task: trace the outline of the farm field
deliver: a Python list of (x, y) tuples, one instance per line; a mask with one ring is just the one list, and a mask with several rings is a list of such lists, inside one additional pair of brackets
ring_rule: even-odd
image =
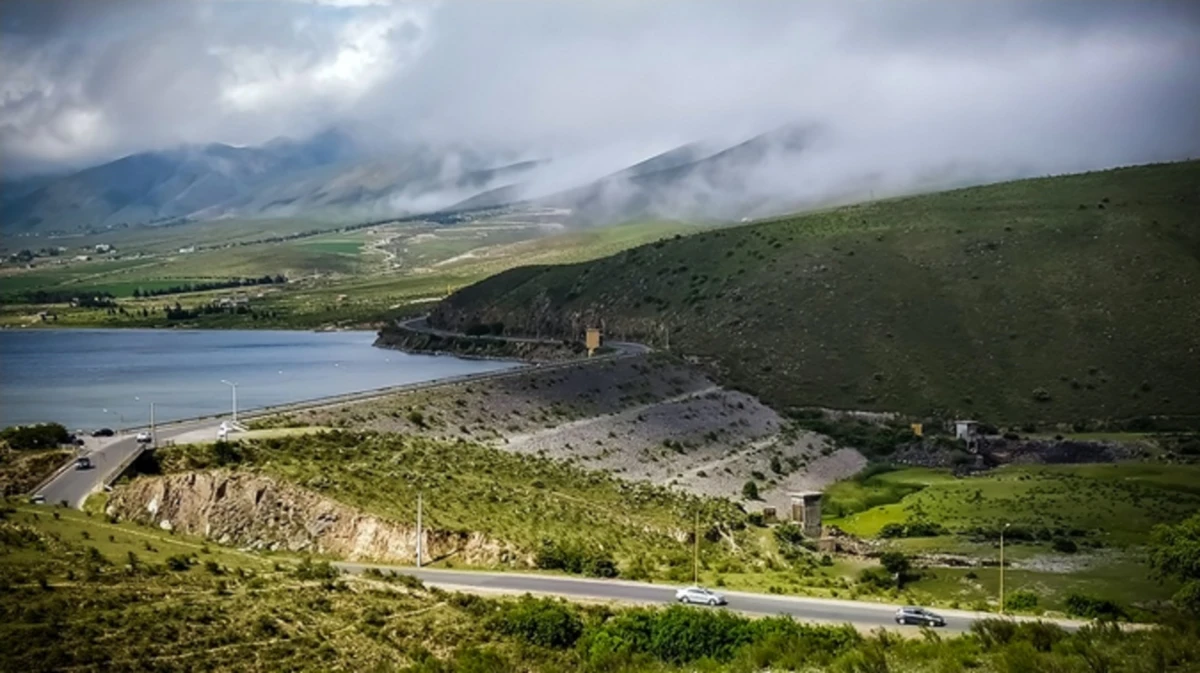
[[(1006, 583), (1009, 591), (1030, 591), (1039, 596), (1042, 609), (1061, 609), (1065, 596), (1078, 592), (1129, 605), (1149, 605), (1169, 598), (1178, 585), (1156, 581), (1149, 569), (1144, 549), (1156, 524), (1174, 524), (1200, 511), (1200, 466), (1157, 463), (1115, 463), (1111, 464), (1008, 466), (978, 475), (958, 478), (943, 470), (908, 468), (872, 473), (836, 484), (827, 491), (826, 524), (860, 537), (881, 540), (884, 547), (919, 558), (959, 557), (985, 566), (934, 568), (911, 585), (911, 591), (931, 602), (976, 605), (999, 599), (999, 534), (1006, 524)], [(913, 532), (913, 524), (940, 527), (941, 531)]]
[[(301, 222), (247, 224), (248, 232), (227, 242), (229, 247), (197, 248), (196, 252), (180, 252), (176, 244), (206, 241), (200, 225), (172, 226), (171, 238), (131, 237), (131, 248), (118, 248), (125, 257), (114, 261), (99, 256), (88, 262), (69, 261), (70, 255), (42, 260), (32, 269), (0, 268), (0, 326), (162, 327), (178, 323), (162, 316), (162, 307), (177, 302), (186, 309), (238, 292), (251, 292), (253, 313), (202, 315), (188, 326), (229, 327), (311, 328), (334, 325), (365, 325), (416, 312), (455, 289), (477, 281), (491, 274), (520, 264), (582, 261), (697, 228), (677, 223), (640, 223), (582, 232), (562, 232), (537, 224), (508, 223), (444, 226), (431, 223), (396, 223), (346, 231), (309, 232)], [(164, 294), (142, 300), (134, 295), (190, 285), (280, 275), (289, 279), (286, 285)], [(38, 291), (66, 296), (113, 295), (116, 306), (91, 308), (31, 302), (26, 297)], [(53, 322), (45, 323), (36, 315), (46, 310), (56, 314)], [(185, 229), (197, 232), (199, 239), (179, 238)], [(300, 233), (307, 234), (286, 240), (263, 240)], [(220, 228), (235, 226), (222, 223), (213, 225)]]

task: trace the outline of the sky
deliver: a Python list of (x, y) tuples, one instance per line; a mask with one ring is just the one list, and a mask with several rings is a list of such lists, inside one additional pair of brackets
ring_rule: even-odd
[(395, 2), (384, 0), (173, 0), (169, 2), (90, 0), (4, 0), (0, 10), (0, 172), (13, 175), (78, 168), (133, 153), (195, 143), (258, 144), (279, 136), (302, 138), (332, 126), (350, 129), (374, 145), (414, 141), (505, 150), (528, 156), (594, 157), (594, 164), (618, 166), (692, 140), (733, 141), (788, 123), (822, 128), (822, 170), (865, 171), (876, 165), (910, 172), (976, 162), (1036, 174), (1200, 156), (1200, 4), (1182, 0), (873, 2), (554, 0)]

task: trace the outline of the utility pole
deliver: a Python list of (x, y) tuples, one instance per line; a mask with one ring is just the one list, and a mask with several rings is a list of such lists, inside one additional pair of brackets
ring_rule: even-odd
[(1000, 600), (999, 607), (999, 612), (1002, 616), (1005, 611), (1004, 580), (1004, 531), (1010, 527), (1011, 523), (1006, 523), (1002, 528), (1000, 532), (1000, 551), (999, 584), (999, 596)]
[(231, 387), (232, 391), (232, 422), (235, 426), (237, 423), (237, 383), (226, 380), (221, 380), (221, 382)]
[(152, 442), (152, 446), (155, 450), (158, 448), (156, 431), (155, 428), (155, 403), (150, 401), (150, 433)]
[(423, 546), (422, 543), (422, 495), (418, 493), (417, 511), (416, 544), (416, 565), (418, 569), (422, 567)]
[(698, 585), (698, 568), (699, 546), (699, 528), (700, 512), (697, 508), (695, 519), (694, 536), (693, 575), (693, 583)]

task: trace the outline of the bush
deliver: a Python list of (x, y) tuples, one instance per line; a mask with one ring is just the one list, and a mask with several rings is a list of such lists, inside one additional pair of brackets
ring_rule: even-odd
[(564, 571), (575, 574), (584, 574), (596, 577), (615, 577), (619, 574), (615, 562), (605, 551), (589, 549), (579, 545), (559, 543), (552, 540), (544, 540), (535, 557), (535, 564), (538, 568)]
[(873, 568), (865, 568), (859, 573), (858, 582), (869, 587), (880, 589), (887, 589), (895, 587), (895, 581), (893, 577), (886, 569), (879, 567)]
[(1016, 591), (1007, 596), (1005, 600), (1005, 607), (1012, 610), (1021, 611), (1032, 611), (1037, 608), (1039, 600), (1038, 595), (1030, 591)]
[(544, 647), (562, 649), (573, 646), (583, 632), (583, 623), (571, 608), (562, 601), (550, 599), (537, 599), (527, 595), (507, 607), (494, 619), (494, 624), (500, 632), (520, 638), (529, 643)]
[(743, 497), (748, 500), (759, 500), (760, 498), (757, 485), (752, 479), (743, 485), (742, 492)]
[(32, 425), (8, 427), (0, 431), (0, 439), (7, 443), (10, 448), (16, 450), (32, 450), (54, 448), (70, 441), (70, 435), (63, 425), (56, 423), (44, 423)]
[(985, 650), (994, 650), (1019, 643), (1026, 643), (1034, 650), (1041, 652), (1049, 652), (1055, 644), (1069, 637), (1068, 633), (1062, 628), (1055, 624), (1043, 622), (1021, 622), (997, 618), (977, 620), (971, 627), (971, 631), (979, 640)]
[(1052, 547), (1054, 551), (1067, 554), (1075, 554), (1078, 550), (1078, 545), (1071, 539), (1063, 537), (1058, 537), (1053, 540)]
[[(298, 579), (303, 580), (332, 580), (339, 576), (340, 572), (337, 568), (333, 566), (327, 561), (323, 561), (315, 564), (311, 559), (306, 557), (296, 568), (293, 575)], [(207, 561), (206, 567), (210, 564), (215, 565), (215, 562)]]
[(1114, 621), (1125, 617), (1126, 613), (1119, 605), (1112, 601), (1076, 593), (1067, 596), (1064, 602), (1068, 614), (1072, 616), (1105, 621)]
[(832, 657), (862, 642), (862, 638), (853, 628), (846, 626), (806, 626), (785, 617), (753, 619), (725, 611), (702, 611), (673, 606), (665, 610), (637, 609), (623, 612), (590, 630), (581, 642), (581, 648), (593, 670), (602, 662), (628, 661), (631, 655), (646, 654), (668, 663), (682, 664), (703, 659), (724, 662), (731, 660), (742, 648), (772, 642), (777, 648)]
[(802, 545), (805, 540), (803, 532), (799, 525), (793, 522), (784, 522), (773, 529), (774, 536), (779, 544), (784, 545)]
[(896, 522), (891, 522), (884, 525), (880, 530), (878, 535), (879, 537), (888, 539), (893, 538), (900, 538), (905, 536), (905, 529), (904, 525)]

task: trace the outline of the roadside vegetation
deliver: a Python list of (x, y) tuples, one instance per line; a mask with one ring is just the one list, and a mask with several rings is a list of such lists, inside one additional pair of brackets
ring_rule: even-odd
[(719, 372), (718, 381), (753, 393), (778, 410), (807, 406), (895, 411), (917, 416), (964, 417), (1016, 424), (1194, 414), (1200, 406), (1200, 360), (1194, 353), (1200, 322), (1197, 210), (1198, 161), (1021, 181), (869, 203), (655, 242), (585, 264), (529, 267), (511, 270), (453, 294), (434, 309), (435, 324), (450, 328), (502, 320), (511, 333), (573, 333), (579, 320), (604, 321), (607, 330), (709, 362)]
[(862, 672), (971, 669), (985, 672), (1098, 671), (1138, 673), (1148, 670), (1183, 673), (1200, 665), (1200, 637), (1194, 620), (1176, 619), (1161, 627), (1128, 631), (1100, 624), (1072, 633), (1052, 624), (985, 620), (963, 635), (928, 633), (916, 639), (881, 631), (866, 635), (848, 626), (800, 624), (785, 618), (751, 619), (723, 611), (674, 607), (664, 609), (574, 605), (551, 599), (482, 597), (430, 589), (409, 578), (380, 572), (348, 577), (327, 564), (300, 557), (251, 555), (178, 534), (105, 521), (101, 515), (7, 502), (0, 516), (0, 612), (0, 669), (30, 671), (85, 670), (235, 670), (258, 671), (395, 670), (410, 673), (456, 673), (520, 670), (542, 673), (574, 671), (621, 673), (703, 671), (746, 673), (767, 670)]
[(63, 464), (73, 452), (64, 446), (71, 438), (64, 426), (55, 422), (23, 426), (11, 426), (0, 430), (0, 496), (24, 495), (34, 488)]

